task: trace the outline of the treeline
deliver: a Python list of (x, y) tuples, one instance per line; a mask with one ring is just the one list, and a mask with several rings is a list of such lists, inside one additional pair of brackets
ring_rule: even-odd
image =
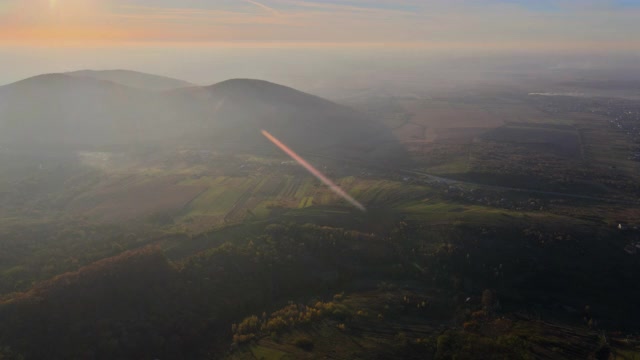
[[(436, 289), (455, 305), (464, 306), (466, 297), (478, 296), (485, 289), (492, 289), (507, 310), (527, 311), (532, 302), (554, 306), (554, 298), (567, 298), (565, 305), (583, 308), (587, 302), (600, 324), (614, 326), (637, 321), (630, 311), (639, 295), (634, 279), (639, 264), (616, 247), (610, 233), (599, 233), (588, 229), (552, 240), (540, 234), (557, 233), (557, 228), (523, 229), (513, 225), (500, 228), (464, 226), (423, 226), (418, 222), (401, 222), (386, 234), (372, 234), (314, 225), (276, 224), (267, 226), (261, 234), (236, 243), (225, 243), (176, 263), (169, 261), (159, 247), (150, 247), (124, 252), (38, 284), (25, 292), (14, 294), (0, 304), (0, 348), (5, 353), (32, 359), (120, 359), (143, 358), (181, 359), (217, 358), (229, 351), (235, 333), (237, 342), (244, 341), (241, 337), (292, 326), (293, 312), (299, 321), (312, 321), (327, 314), (336, 315), (335, 309), (313, 301), (307, 308), (287, 309), (273, 318), (259, 319), (249, 332), (239, 319), (282, 308), (290, 299), (308, 304), (311, 299), (325, 300), (340, 292), (375, 288), (382, 282)], [(614, 299), (610, 296), (615, 290), (620, 295)], [(583, 321), (579, 313), (575, 320)]]
[(140, 226), (97, 225), (78, 220), (49, 222), (43, 221), (18, 220), (14, 222), (5, 219), (0, 226), (0, 297), (12, 292), (28, 290), (36, 283), (66, 272), (73, 271), (99, 260), (117, 255), (127, 250), (138, 248), (155, 240), (156, 236), (150, 231), (142, 230)]
[[(266, 228), (264, 234), (241, 244), (226, 243), (176, 264), (169, 262), (158, 247), (150, 247), (126, 252), (41, 283), (26, 292), (14, 294), (0, 305), (0, 346), (29, 359), (122, 359), (141, 358), (186, 359), (210, 358), (228, 351), (231, 338), (231, 324), (238, 319), (260, 310), (278, 306), (287, 299), (313, 295), (332, 294), (353, 278), (359, 265), (379, 262), (379, 253), (372, 257), (358, 250), (358, 245), (366, 241), (374, 247), (386, 245), (388, 241), (360, 233), (308, 225), (273, 225)], [(364, 266), (360, 272), (370, 274), (385, 266), (383, 262), (376, 266)], [(396, 257), (392, 250), (385, 256), (390, 259)]]

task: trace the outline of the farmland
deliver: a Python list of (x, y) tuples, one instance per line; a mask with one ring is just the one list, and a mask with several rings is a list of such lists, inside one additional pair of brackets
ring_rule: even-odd
[[(152, 354), (183, 353), (193, 358), (266, 359), (307, 358), (369, 358), (372, 353), (390, 357), (443, 359), (489, 351), (511, 358), (525, 358), (530, 352), (556, 358), (597, 358), (598, 354), (638, 355), (636, 314), (638, 256), (633, 253), (638, 239), (638, 163), (628, 156), (634, 142), (605, 116), (585, 110), (564, 111), (549, 109), (548, 99), (510, 96), (486, 99), (464, 97), (390, 100), (376, 106), (414, 161), (405, 168), (389, 168), (381, 164), (342, 160), (307, 152), (302, 155), (368, 209), (364, 212), (355, 209), (290, 159), (273, 152), (233, 153), (202, 147), (153, 148), (122, 152), (107, 149), (20, 162), (7, 153), (0, 157), (13, 174), (0, 174), (1, 223), (0, 314), (9, 320), (1, 338), (20, 351), (30, 353), (52, 348), (59, 357), (78, 357), (93, 350), (70, 354), (60, 345), (75, 338), (111, 353), (120, 351), (119, 343)], [(57, 330), (55, 337), (42, 328), (36, 338), (39, 348), (19, 341), (33, 332), (22, 319), (36, 319), (45, 308), (45, 322)], [(119, 331), (133, 320), (123, 299), (119, 283), (133, 296), (145, 325), (127, 334)], [(64, 314), (69, 297), (85, 299), (73, 304), (82, 309), (72, 321), (82, 326), (68, 327)], [(99, 332), (85, 331), (99, 322)]]
[[(510, 94), (502, 93), (484, 96), (473, 94), (461, 95), (456, 93), (425, 99), (394, 99), (371, 106), (382, 115), (381, 121), (394, 129), (394, 133), (409, 151), (416, 164), (422, 171), (436, 175), (483, 184), (549, 191), (599, 194), (622, 198), (630, 196), (637, 198), (640, 193), (637, 183), (640, 163), (631, 159), (634, 142), (625, 132), (612, 126), (612, 115), (611, 99), (585, 100), (557, 97)], [(370, 107), (366, 103), (353, 104), (365, 110)], [(621, 105), (633, 108), (631, 104)]]
[[(72, 215), (101, 223), (150, 221), (156, 224), (174, 226), (192, 232), (198, 232), (226, 224), (237, 224), (246, 219), (254, 220), (267, 219), (276, 211), (332, 206), (347, 206), (341, 199), (296, 165), (274, 158), (238, 156), (234, 158), (196, 160), (189, 163), (175, 162), (170, 165), (149, 163), (143, 168), (135, 166), (111, 168), (102, 166), (98, 169), (84, 165), (65, 175), (64, 180), (68, 186), (63, 194), (54, 199), (48, 198), (51, 210), (44, 214), (48, 217)], [(371, 208), (391, 206), (407, 200), (420, 197), (430, 190), (427, 185), (407, 184), (402, 179), (373, 177), (371, 170), (352, 167), (339, 167), (328, 165), (323, 168), (343, 188)], [(85, 178), (77, 175), (86, 172), (92, 172), (92, 184), (84, 185)], [(31, 194), (33, 202), (43, 202), (44, 198)]]

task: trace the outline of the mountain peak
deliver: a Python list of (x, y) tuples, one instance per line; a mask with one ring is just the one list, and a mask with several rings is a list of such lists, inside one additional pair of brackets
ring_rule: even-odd
[(258, 92), (268, 91), (270, 92), (277, 91), (282, 92), (297, 93), (304, 94), (301, 92), (289, 87), (264, 80), (244, 78), (237, 78), (223, 81), (207, 87), (210, 91), (225, 91)]
[(148, 91), (156, 78), (149, 80), (146, 74), (136, 75), (147, 90), (118, 82), (118, 76), (131, 73), (116, 70), (107, 72), (84, 71), (68, 74), (48, 74), (24, 80), (20, 83), (0, 88), (0, 142), (40, 144), (44, 147), (60, 144), (81, 149), (126, 144), (177, 142), (191, 145), (196, 143), (215, 144), (218, 148), (252, 152), (268, 144), (259, 131), (263, 129), (268, 130), (284, 142), (304, 153), (339, 159), (381, 160), (403, 158), (405, 154), (389, 130), (355, 110), (289, 87), (262, 80), (250, 79), (232, 79), (207, 87), (180, 88), (175, 91)]
[(259, 79), (245, 78), (234, 78), (230, 79), (217, 83), (209, 87), (217, 87), (240, 86), (266, 87), (273, 86), (277, 87), (288, 88), (288, 87), (268, 81)]
[(260, 102), (284, 104), (284, 103), (293, 104), (304, 107), (312, 106), (316, 107), (333, 106), (339, 107), (340, 106), (325, 99), (282, 85), (263, 80), (238, 78), (220, 82), (205, 88), (213, 97), (243, 99), (246, 101), (256, 101)]
[(52, 83), (65, 81), (69, 81), (73, 79), (71, 76), (65, 74), (59, 73), (51, 73), (45, 74), (38, 75), (17, 81), (13, 83), (4, 86), (14, 86), (35, 83)]
[(144, 73), (136, 71), (120, 69), (108, 70), (92, 70), (88, 69), (65, 73), (67, 75), (79, 78), (93, 78), (91, 79), (110, 81), (119, 84), (135, 88), (157, 91), (162, 91), (194, 86), (193, 84), (185, 81), (163, 76)]

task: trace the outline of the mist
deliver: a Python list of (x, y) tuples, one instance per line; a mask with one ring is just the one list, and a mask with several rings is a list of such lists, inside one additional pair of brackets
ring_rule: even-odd
[(10, 0), (0, 4), (0, 220), (0, 359), (455, 359), (585, 359), (640, 358), (640, 286), (640, 54), (637, 39), (640, 9), (633, 1), (268, 0), (228, 1)]
[(572, 78), (597, 78), (637, 80), (640, 55), (635, 51), (587, 52), (517, 50), (463, 49), (447, 50), (374, 46), (278, 46), (208, 45), (202, 46), (178, 45), (174, 46), (145, 44), (119, 47), (109, 46), (90, 48), (64, 47), (3, 47), (0, 51), (0, 67), (11, 70), (0, 73), (0, 84), (6, 84), (39, 74), (66, 72), (85, 69), (99, 70), (112, 69), (126, 69), (172, 77), (200, 85), (209, 85), (232, 78), (249, 78), (267, 80), (334, 99), (352, 95), (355, 91), (369, 88), (386, 89), (392, 91), (416, 91), (431, 92), (457, 86), (467, 86), (481, 83), (522, 81), (529, 77), (537, 80), (561, 77)]

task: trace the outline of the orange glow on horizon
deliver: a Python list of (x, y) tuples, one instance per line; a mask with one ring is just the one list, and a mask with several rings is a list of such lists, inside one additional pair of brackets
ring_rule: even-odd
[(609, 42), (605, 44), (597, 42), (533, 42), (529, 43), (515, 42), (366, 42), (278, 41), (256, 41), (194, 40), (189, 38), (177, 39), (168, 34), (157, 32), (152, 29), (142, 29), (130, 30), (114, 27), (85, 27), (78, 26), (50, 28), (45, 27), (23, 28), (0, 31), (0, 45), (36, 47), (63, 46), (91, 47), (95, 46), (114, 47), (139, 46), (243, 48), (260, 49), (280, 48), (339, 49), (361, 48), (400, 49), (454, 51), (521, 51), (525, 52), (544, 51), (570, 52), (575, 51), (600, 52), (622, 50), (640, 50), (640, 41), (624, 42)]
[[(432, 20), (424, 21), (428, 8), (413, 12), (314, 2), (283, 1), (287, 6), (277, 1), (241, 1), (215, 5), (188, 6), (179, 2), (144, 6), (109, 0), (6, 0), (0, 7), (0, 45), (25, 46), (121, 46), (125, 45), (210, 46), (237, 48), (365, 48), (418, 49), (452, 51), (595, 51), (640, 50), (640, 40), (633, 36), (589, 36), (584, 33), (592, 28), (589, 24), (601, 18), (599, 13), (568, 14), (568, 20), (563, 21), (543, 15), (505, 8), (505, 17), (494, 11), (478, 13), (477, 9), (453, 8), (432, 14)], [(628, 24), (635, 13), (628, 11), (620, 11), (608, 14), (619, 18), (621, 24)], [(624, 32), (622, 27), (619, 34), (633, 34), (632, 30)], [(473, 31), (479, 28), (484, 29), (479, 34)]]
[[(49, 45), (59, 43), (80, 44), (110, 43), (115, 44), (130, 40), (132, 36), (132, 32), (110, 27), (47, 27), (43, 27), (22, 28), (18, 29), (6, 30), (0, 33), (0, 44), (17, 45)], [(147, 35), (144, 31), (137, 34), (140, 37)]]

